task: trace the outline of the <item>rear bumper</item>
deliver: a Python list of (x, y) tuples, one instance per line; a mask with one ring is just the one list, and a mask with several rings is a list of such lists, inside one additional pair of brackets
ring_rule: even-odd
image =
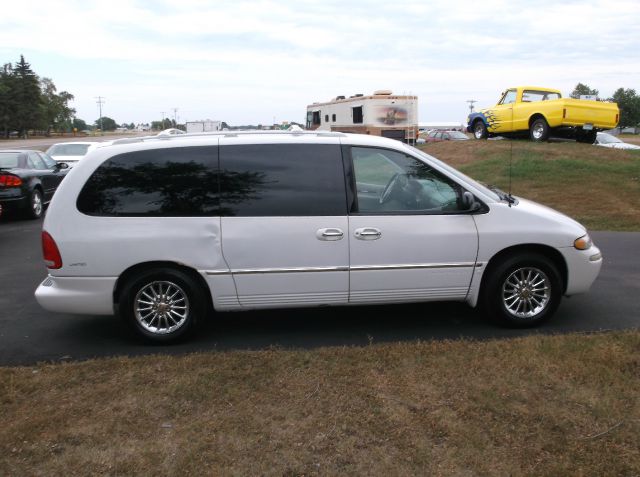
[(113, 293), (116, 282), (116, 277), (54, 277), (50, 275), (39, 285), (35, 292), (36, 299), (41, 306), (47, 310), (55, 312), (79, 314), (104, 315), (114, 315)]
[(28, 197), (24, 196), (18, 197), (6, 198), (0, 197), (0, 208), (2, 209), (2, 213), (5, 213), (17, 210), (23, 210), (29, 207), (29, 201)]

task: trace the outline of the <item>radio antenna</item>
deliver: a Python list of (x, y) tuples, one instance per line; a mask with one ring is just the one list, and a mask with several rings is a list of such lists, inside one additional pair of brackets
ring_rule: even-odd
[(509, 171), (509, 177), (508, 198), (508, 206), (511, 207), (513, 200), (512, 193), (512, 172), (513, 150), (513, 139), (509, 139), (510, 145), (510, 150)]

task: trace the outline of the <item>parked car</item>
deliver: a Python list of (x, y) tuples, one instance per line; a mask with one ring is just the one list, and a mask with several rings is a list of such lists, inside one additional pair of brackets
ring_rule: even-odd
[(467, 130), (472, 133), (476, 139), (485, 139), (493, 136), (520, 135), (528, 133), (532, 141), (546, 141), (552, 131), (556, 134), (574, 138), (579, 142), (594, 143), (597, 132), (606, 129), (613, 129), (619, 122), (619, 109), (616, 103), (568, 98), (562, 98), (560, 90), (528, 86), (507, 89), (494, 107), (471, 113), (467, 119)]
[(103, 143), (92, 141), (80, 141), (76, 142), (57, 143), (51, 146), (47, 149), (47, 153), (56, 160), (67, 163), (69, 167), (74, 167), (80, 159), (81, 159), (89, 152), (94, 149), (99, 145)]
[(50, 274), (34, 292), (39, 303), (49, 311), (93, 315), (121, 314), (141, 336), (156, 341), (169, 341), (187, 335), (197, 323), (218, 311), (311, 306), (398, 303), (446, 300), (478, 305), (497, 322), (517, 327), (536, 326), (551, 317), (563, 297), (587, 291), (599, 272), (603, 258), (582, 225), (554, 210), (483, 185), (420, 150), (388, 138), (333, 132), (274, 132), (220, 133), (126, 140), (91, 152), (63, 182), (52, 202), (44, 222), (42, 237), (44, 259)]
[(186, 132), (176, 128), (169, 128), (161, 131), (156, 135), (159, 136), (164, 136), (181, 135), (186, 134)]
[(431, 142), (452, 141), (456, 141), (469, 140), (468, 136), (462, 132), (453, 130), (433, 130), (427, 133), (421, 135), (427, 143)]
[(3, 214), (12, 210), (21, 212), (27, 216), (36, 219), (42, 216), (44, 206), (49, 203), (55, 191), (68, 171), (68, 165), (64, 163), (59, 163), (45, 153), (34, 150), (0, 150), (0, 209)]
[(611, 134), (602, 132), (598, 132), (594, 145), (616, 149), (639, 150), (640, 146), (623, 142), (618, 138)]

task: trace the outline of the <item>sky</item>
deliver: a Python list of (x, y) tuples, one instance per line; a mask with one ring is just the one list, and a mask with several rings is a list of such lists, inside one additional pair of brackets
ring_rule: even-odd
[(92, 124), (98, 117), (97, 97), (104, 97), (103, 114), (120, 123), (144, 123), (175, 116), (180, 123), (203, 119), (222, 120), (231, 125), (279, 123), (283, 121), (305, 122), (307, 104), (328, 101), (338, 95), (369, 94), (378, 89), (391, 89), (394, 93), (418, 95), (419, 122), (464, 122), (469, 111), (467, 100), (476, 100), (476, 109), (494, 104), (503, 90), (510, 86), (531, 85), (555, 88), (568, 95), (579, 81), (599, 90), (601, 98), (609, 98), (618, 87), (640, 89), (640, 0), (601, 1), (579, 0), (442, 1), (438, 0), (354, 1), (337, 0), (311, 1), (176, 0), (128, 1), (25, 0), (0, 13), (0, 63), (16, 63), (22, 54), (39, 76), (51, 78), (59, 90), (73, 93), (76, 116)]

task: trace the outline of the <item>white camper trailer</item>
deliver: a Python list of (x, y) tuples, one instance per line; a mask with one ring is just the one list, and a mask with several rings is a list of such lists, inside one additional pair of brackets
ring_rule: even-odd
[(307, 115), (306, 128), (310, 130), (324, 130), (368, 134), (392, 138), (408, 142), (416, 139), (418, 127), (417, 116), (417, 96), (409, 95), (395, 95), (389, 90), (377, 90), (372, 95), (366, 96), (358, 94), (348, 97), (338, 96), (331, 101), (322, 103), (313, 103), (307, 107)]
[(208, 120), (194, 121), (186, 121), (186, 133), (209, 132), (220, 131), (222, 128), (222, 121), (213, 121), (206, 119)]

